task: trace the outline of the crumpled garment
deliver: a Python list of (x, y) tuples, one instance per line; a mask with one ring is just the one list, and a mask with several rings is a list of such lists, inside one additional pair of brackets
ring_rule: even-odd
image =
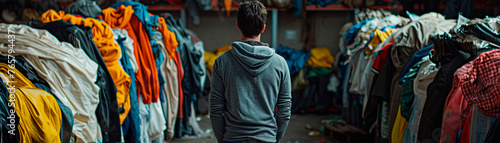
[[(163, 112), (167, 121), (167, 126), (165, 137), (166, 140), (169, 141), (173, 139), (175, 122), (177, 118), (179, 105), (179, 92), (178, 73), (175, 61), (173, 57), (169, 57), (171, 53), (168, 53), (167, 48), (160, 48), (165, 56), (165, 62), (161, 66), (162, 73), (166, 80), (164, 85), (164, 89), (163, 91), (167, 102), (162, 103), (163, 108)], [(156, 34), (156, 36), (160, 36), (162, 34)], [(174, 54), (175, 57), (175, 51)]]
[(355, 42), (355, 39), (359, 30), (360, 30), (362, 26), (366, 24), (368, 22), (374, 19), (367, 19), (369, 20), (364, 20), (360, 22), (355, 24), (348, 29), (344, 34), (343, 38), (345, 43), (345, 45), (349, 45)]
[[(131, 38), (130, 38), (128, 33), (127, 30), (123, 29), (113, 29), (114, 37), (115, 41), (117, 39), (123, 38), (123, 48), (120, 46), (126, 54), (128, 58), (126, 58), (129, 62), (133, 70), (133, 73), (135, 74), (137, 73), (139, 69), (138, 66), (137, 61), (134, 54), (134, 43), (135, 41)], [(124, 56), (120, 57), (123, 58)], [(122, 61), (121, 63), (123, 63)], [(117, 41), (118, 43), (118, 40)], [(123, 52), (122, 53), (123, 55)]]
[(211, 72), (212, 72), (213, 66), (215, 62), (216, 59), (221, 55), (227, 51), (231, 50), (232, 46), (230, 45), (225, 45), (227, 46), (220, 47), (214, 52), (216, 53), (211, 52), (207, 52), (207, 50), (204, 54), (204, 59), (207, 66), (207, 69)]
[(439, 69), (435, 64), (431, 62), (428, 55), (421, 59), (420, 68), (413, 84), (414, 84), (414, 93), (415, 97), (412, 106), (412, 110), (408, 120), (409, 121), (408, 125), (406, 129), (405, 136), (403, 142), (417, 142), (418, 129), (419, 127), (425, 102), (427, 98), (427, 90), (430, 84), (434, 79)]
[(422, 58), (426, 56), (427, 55), (429, 55), (429, 51), (432, 49), (433, 45), (432, 43), (431, 45), (430, 45), (426, 47), (421, 49), (414, 54), (410, 60), (406, 65), (402, 72), (401, 77), (401, 79), (399, 81), (400, 84), (402, 84), (405, 76), (407, 72), (409, 72), (413, 65), (414, 65), (420, 62)]
[[(389, 28), (388, 30), (387, 28), (385, 32), (378, 29), (376, 29), (373, 33), (373, 37), (370, 42), (369, 45), (370, 46), (372, 47), (376, 47), (383, 42), (394, 32), (398, 30), (399, 29), (391, 29)], [(370, 55), (372, 53), (368, 51), (372, 51), (376, 49), (368, 47), (367, 48), (371, 49), (369, 50), (365, 50), (366, 53), (367, 51)]]
[[(60, 20), (48, 23), (43, 23), (39, 21), (32, 21), (30, 27), (41, 29), (46, 29), (60, 41), (63, 42), (69, 42), (76, 48), (80, 48), (85, 52), (87, 56), (98, 64), (97, 79), (96, 84), (100, 87), (99, 94), (99, 103), (96, 110), (96, 117), (100, 125), (103, 137), (103, 141), (107, 141), (111, 139), (119, 139), (121, 135), (119, 133), (120, 120), (118, 114), (118, 105), (116, 101), (116, 87), (103, 59), (97, 47), (92, 39), (92, 35), (91, 28), (87, 27), (80, 27), (65, 21)], [(17, 67), (20, 71), (24, 71), (20, 67), (32, 69), (28, 71), (32, 74), (24, 74), (39, 88), (43, 89), (52, 94), (50, 88), (46, 82), (39, 79), (37, 74), (27, 62), (23, 61), (22, 57), (16, 58), (16, 64), (23, 64)], [(68, 107), (69, 112), (64, 119), (71, 119), (71, 125), (66, 125), (68, 124), (63, 120), (64, 129), (64, 142), (69, 142), (71, 136), (73, 117), (70, 109)], [(43, 83), (41, 88), (37, 82)], [(66, 110), (61, 107), (64, 112)], [(33, 77), (38, 77), (34, 79)]]
[(67, 13), (75, 15), (76, 14), (80, 15), (84, 17), (96, 18), (97, 15), (101, 14), (101, 10), (102, 11), (98, 4), (97, 5), (96, 1), (86, 0), (76, 0), (68, 6), (66, 7), (64, 11)]
[[(16, 44), (14, 56), (21, 55), (34, 67), (40, 77), (49, 83), (55, 95), (62, 103), (70, 108), (73, 114), (74, 119), (73, 134), (77, 142), (95, 142), (102, 139), (100, 132), (101, 131), (96, 118), (95, 113), (99, 99), (98, 95), (99, 87), (95, 84), (97, 76), (97, 71), (98, 65), (87, 56), (82, 49), (75, 48), (68, 43), (61, 43), (51, 34), (45, 30), (39, 30), (31, 28), (25, 25), (0, 24), (0, 53), (7, 54), (9, 50), (8, 43), (2, 42), (7, 40), (9, 30), (16, 32)], [(61, 71), (72, 71), (70, 72), (59, 72)], [(52, 69), (58, 69), (56, 72)]]
[(446, 34), (438, 35), (433, 39), (436, 46), (432, 59), (433, 62), (438, 63), (447, 63), (449, 59), (443, 57), (447, 55), (453, 55), (457, 54), (459, 50), (466, 52), (473, 55), (477, 55), (476, 51), (480, 49), (499, 48), (500, 40), (499, 38), (500, 36), (495, 33), (500, 32), (494, 29), (500, 29), (500, 24), (498, 24), (500, 19), (496, 18), (475, 19), (471, 20), (466, 18), (459, 14), (459, 18), (455, 29), (451, 30), (450, 34)]
[(298, 50), (292, 49), (286, 46), (283, 46), (281, 45), (275, 50), (276, 54), (277, 54), (283, 57), (286, 61), (288, 65), (289, 71), (290, 69), (290, 75), (294, 75), (300, 71), (305, 65), (310, 55), (310, 51)]
[(315, 48), (311, 49), (311, 52), (309, 60), (308, 59), (307, 64), (308, 66), (317, 67), (331, 68), (333, 67), (334, 59), (333, 55), (331, 54), (330, 49), (326, 48), (327, 47), (323, 47), (321, 48)]
[(394, 66), (396, 70), (392, 79), (390, 92), (389, 96), (391, 101), (389, 107), (389, 130), (394, 123), (397, 111), (398, 106), (400, 102), (401, 87), (397, 83), (400, 77), (401, 72), (406, 64), (410, 59), (412, 55), (419, 50), (432, 43), (431, 36), (444, 33), (449, 31), (455, 24), (455, 20), (447, 20), (439, 19), (423, 18), (421, 17), (418, 21), (412, 22), (405, 26), (400, 28), (399, 32), (394, 37), (393, 43), (393, 47), (390, 52), (390, 57)]
[(400, 103), (400, 113), (403, 118), (408, 121), (411, 113), (415, 97), (414, 86), (415, 79), (419, 71), (421, 62), (423, 61), (419, 61), (413, 65), (411, 65), (411, 67), (407, 73), (405, 74), (401, 80), (402, 82), (402, 93)]
[[(66, 142), (70, 142), (71, 136), (72, 136), (73, 126), (74, 118), (73, 120), (73, 115), (70, 108), (63, 104), (57, 97), (51, 89), (46, 81), (40, 78), (36, 72), (33, 68), (23, 57), (19, 56), (18, 56), (16, 57), (15, 58), (16, 62), (15, 63), (15, 68), (31, 82), (37, 88), (44, 90), (53, 96), (58, 103), (59, 106), (62, 114), (62, 124), (60, 134), (61, 138), (61, 142), (65, 143)], [(5, 56), (0, 56), (0, 62), (7, 63), (8, 63), (9, 59), (9, 57)], [(0, 86), (4, 86), (2, 81), (2, 85)]]
[(406, 131), (406, 129), (408, 125), (408, 120), (401, 116), (401, 108), (398, 108), (398, 110), (394, 125), (392, 130), (391, 137), (391, 142), (394, 143), (402, 143), (403, 141), (404, 135)]
[[(166, 66), (170, 63), (173, 63), (173, 60), (168, 58), (168, 52), (163, 42), (164, 38), (162, 33), (156, 30), (156, 35), (152, 38), (155, 39), (160, 48), (162, 53), (166, 56), (163, 63), (160, 66), (160, 74), (164, 77), (170, 76), (170, 79), (165, 79), (169, 82), (167, 85), (167, 81), (160, 85), (164, 89), (159, 92), (162, 92), (166, 101), (159, 104), (161, 113), (161, 117), (156, 117), (156, 119), (160, 119), (160, 121), (157, 121), (151, 124), (156, 130), (152, 130), (149, 134), (154, 134), (149, 137), (155, 140), (161, 139), (162, 141), (164, 136), (165, 135), (163, 131), (168, 132), (164, 131), (169, 127), (168, 126), (172, 127), (176, 125), (172, 123), (174, 123), (176, 118), (168, 118), (177, 116), (177, 111), (170, 111), (175, 109), (178, 105), (178, 101), (176, 97), (178, 94), (174, 85), (170, 85), (171, 83), (175, 83), (176, 79), (171, 77), (176, 76), (165, 72), (169, 72)], [(151, 116), (157, 116), (159, 115), (155, 112), (150, 112)], [(153, 115), (151, 114), (156, 113), (157, 115)], [(150, 131), (153, 128), (153, 127), (150, 127)], [(167, 122), (170, 123), (171, 124), (167, 124)], [(170, 129), (173, 131), (173, 128)], [(156, 105), (152, 105), (152, 107), (154, 106)]]
[(18, 113), (20, 119), (18, 128), (20, 136), (20, 142), (49, 142), (60, 143), (61, 140), (59, 132), (61, 131), (62, 114), (57, 102), (52, 95), (41, 89), (37, 88), (23, 75), (16, 68), (11, 68), (12, 66), (5, 63), (0, 63), (0, 77), (4, 83), (5, 82), (10, 95), (15, 95), (15, 99), (12, 103), (15, 109), (16, 113)]
[(370, 9), (365, 9), (365, 10), (360, 12), (356, 15), (354, 19), (355, 19), (355, 23), (358, 23), (365, 20), (370, 19), (381, 19), (390, 15), (393, 15), (389, 11), (381, 9), (374, 9), (376, 10)]
[(309, 78), (319, 77), (322, 78), (326, 77), (333, 73), (333, 69), (331, 68), (315, 67), (309, 67), (308, 73), (307, 76)]
[(158, 31), (160, 31), (163, 37), (163, 42), (164, 40), (165, 47), (168, 52), (168, 57), (166, 54), (165, 56), (169, 58), (167, 59), (174, 59), (176, 51), (176, 49), (179, 44), (177, 41), (177, 39), (175, 33), (174, 33), (168, 29), (168, 25), (167, 25), (165, 20), (163, 17), (159, 17), (158, 20), (161, 26), (159, 27)]
[(147, 11), (148, 7), (149, 6), (142, 5), (141, 3), (132, 1), (120, 1), (107, 6), (107, 8), (111, 7), (118, 10), (120, 7), (124, 6), (126, 7), (131, 6), (134, 11), (133, 14), (140, 20), (144, 27), (146, 32), (150, 39), (155, 35), (155, 30), (153, 30), (158, 24), (158, 20), (159, 16), (157, 15), (152, 15)]
[(130, 99), (126, 99), (128, 94), (131, 80), (127, 73), (121, 68), (118, 61), (121, 55), (121, 51), (119, 46), (114, 40), (112, 31), (108, 24), (93, 18), (85, 18), (85, 19), (68, 14), (66, 14), (62, 11), (57, 12), (53, 10), (50, 10), (41, 15), (41, 21), (45, 23), (53, 21), (61, 20), (68, 21), (76, 25), (83, 25), (86, 27), (91, 27), (92, 29), (93, 38), (92, 39), (97, 46), (103, 58), (115, 84), (117, 89), (117, 95), (116, 95), (119, 107), (123, 105), (124, 112), (120, 114), (120, 123), (123, 123), (123, 121), (126, 117), (130, 109)]
[(448, 96), (446, 101), (444, 114), (443, 119), (440, 142), (451, 142), (449, 143), (457, 142), (458, 138), (458, 133), (465, 123), (466, 119), (469, 114), (471, 107), (469, 103), (465, 99), (463, 95), (462, 87), (460, 85), (462, 84), (461, 79), (465, 77), (468, 71), (472, 69), (472, 65), (470, 63), (463, 66), (455, 72), (455, 77), (453, 80), (453, 88), (450, 92)]
[(444, 20), (444, 18), (440, 19), (432, 18), (425, 18), (426, 15), (423, 15), (419, 20), (411, 23), (401, 28), (400, 29), (397, 35), (394, 35), (394, 44), (392, 50), (392, 56), (394, 64), (397, 68), (404, 68), (405, 64), (411, 57), (414, 53), (428, 45), (432, 43), (431, 37), (438, 34), (442, 34), (447, 32), (455, 26), (455, 20)]
[(107, 8), (102, 11), (102, 15), (98, 15), (98, 18), (108, 23), (111, 28), (126, 29), (129, 35), (133, 40), (134, 50), (134, 54), (139, 68), (136, 74), (136, 82), (138, 95), (136, 96), (142, 95), (143, 101), (147, 104), (153, 102), (157, 102), (159, 98), (160, 92), (158, 73), (155, 58), (152, 51), (150, 39), (143, 25), (137, 16), (134, 16), (135, 11), (132, 6), (118, 6), (118, 9), (111, 8)]
[[(19, 125), (19, 116), (15, 113), (11, 114), (10, 112), (11, 110), (15, 111), (14, 107), (10, 106), (8, 106), (9, 100), (9, 93), (7, 89), (7, 88), (3, 82), (0, 82), (0, 102), (1, 102), (0, 106), (1, 112), (0, 112), (2, 120), (1, 121), (1, 142), (19, 143), (19, 131), (17, 128)], [(9, 123), (13, 120), (14, 124)], [(15, 133), (13, 134), (9, 134), (11, 133)]]
[[(127, 116), (121, 125), (121, 129), (125, 140), (128, 140), (134, 142), (140, 142), (141, 135), (140, 132), (140, 126), (141, 120), (139, 114), (139, 107), (137, 97), (137, 93), (135, 75), (135, 71), (137, 68), (137, 63), (132, 62), (136, 62), (135, 57), (133, 53), (133, 41), (128, 35), (127, 31), (124, 29), (113, 29), (114, 37), (116, 41), (120, 46), (121, 50), (127, 52), (122, 52), (122, 56), (120, 59), (120, 64), (126, 73), (130, 76), (131, 80), (131, 85), (129, 89), (129, 96), (131, 108)], [(135, 70), (134, 68), (135, 65)]]
[[(197, 96), (201, 96), (204, 85), (204, 82), (206, 78), (206, 69), (203, 56), (204, 52), (203, 43), (201, 42), (193, 43), (193, 35), (189, 33), (186, 29), (182, 27), (180, 21), (171, 17), (165, 17), (166, 22), (169, 26), (169, 30), (175, 33), (179, 46), (177, 47), (177, 51), (180, 55), (176, 55), (177, 60), (176, 61), (178, 67), (179, 77), (181, 81), (179, 101), (181, 101), (179, 105), (179, 118), (176, 122), (175, 133), (175, 137), (182, 137), (192, 133), (192, 128), (189, 122), (188, 117), (191, 111), (189, 106), (191, 102), (196, 102)], [(183, 76), (182, 73), (186, 73)]]
[(471, 63), (472, 67), (460, 80), (463, 93), (463, 95), (469, 104), (473, 104), (485, 115), (493, 117), (496, 117), (500, 115), (500, 88), (498, 84), (500, 81), (500, 75), (497, 73), (500, 73), (500, 51), (499, 49), (488, 51), (483, 53), (478, 57)]

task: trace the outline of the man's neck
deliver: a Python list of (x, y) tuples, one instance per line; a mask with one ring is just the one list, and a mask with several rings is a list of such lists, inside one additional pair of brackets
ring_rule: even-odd
[(241, 40), (244, 41), (256, 41), (260, 42), (260, 35), (253, 37), (246, 37), (242, 35), (242, 36)]

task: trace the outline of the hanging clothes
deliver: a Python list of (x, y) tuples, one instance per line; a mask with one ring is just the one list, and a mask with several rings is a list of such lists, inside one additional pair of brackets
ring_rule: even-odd
[[(178, 113), (179, 113), (177, 118), (183, 120), (181, 119), (185, 116), (184, 115), (180, 113), (183, 113), (183, 108), (182, 110), (184, 98), (184, 92), (182, 86), (182, 81), (184, 76), (184, 72), (182, 68), (182, 62), (180, 57), (180, 53), (177, 51), (175, 52), (175, 56), (173, 59), (176, 64), (177, 70), (179, 94), (179, 102)], [(178, 26), (180, 25), (176, 24), (178, 25), (174, 24), (177, 22), (178, 23), (178, 20), (176, 20), (170, 15), (165, 13), (162, 14), (162, 15), (165, 19), (166, 24), (170, 25), (167, 28), (176, 35), (176, 38), (178, 36), (176, 32), (173, 32), (177, 30), (174, 26)], [(178, 127), (177, 129), (178, 123), (176, 123), (181, 121), (176, 121), (175, 127), (174, 128), (176, 133), (179, 134), (179, 132), (176, 132), (180, 129)], [(177, 41), (179, 45), (176, 49), (180, 46), (182, 41), (181, 42)], [(179, 40), (179, 38), (175, 39), (178, 40)]]
[(167, 121), (167, 128), (165, 138), (169, 140), (173, 139), (175, 122), (178, 114), (179, 92), (178, 73), (175, 60), (174, 60), (176, 53), (176, 49), (179, 44), (178, 43), (175, 34), (169, 30), (163, 17), (159, 17), (158, 20), (161, 26), (159, 28), (156, 35), (163, 35), (163, 40), (164, 48), (161, 48), (163, 55), (165, 55), (165, 62), (161, 65), (161, 69), (163, 76), (166, 80), (164, 85), (163, 85), (167, 103), (165, 103), (168, 111), (164, 111), (165, 117)]
[[(134, 41), (128, 36), (128, 32), (124, 29), (113, 29), (113, 36), (116, 41), (120, 46), (122, 53), (120, 60), (120, 64), (126, 73), (130, 76), (131, 80), (131, 85), (129, 91), (129, 96), (130, 100), (131, 108), (129, 113), (122, 124), (122, 130), (125, 140), (131, 140), (134, 142), (140, 142), (141, 135), (140, 132), (141, 128), (140, 127), (141, 120), (139, 114), (139, 107), (137, 97), (136, 82), (135, 77), (137, 69), (137, 63), (135, 57), (133, 53), (133, 45)], [(130, 132), (130, 135), (127, 133)]]
[(72, 23), (61, 20), (52, 22), (44, 23), (38, 21), (34, 21), (31, 23), (31, 27), (42, 29), (45, 29), (55, 36), (59, 41), (63, 42), (67, 42), (71, 43), (74, 47), (78, 47), (82, 49), (86, 54), (91, 59), (99, 65), (98, 70), (98, 77), (96, 83), (100, 88), (99, 93), (99, 103), (96, 110), (96, 116), (100, 126), (104, 140), (108, 140), (106, 135), (113, 135), (112, 131), (117, 131), (110, 129), (115, 129), (119, 127), (118, 106), (116, 99), (116, 87), (105, 63), (98, 48), (92, 40), (92, 35), (91, 28), (85, 27), (80, 28)]
[(129, 1), (122, 1), (107, 6), (117, 9), (122, 6), (131, 6), (134, 11), (134, 15), (140, 20), (141, 25), (135, 25), (138, 26), (144, 26), (144, 31), (142, 31), (148, 35), (143, 35), (145, 40), (140, 42), (150, 42), (145, 46), (141, 46), (142, 50), (145, 50), (146, 55), (150, 53), (149, 51), (151, 50), (152, 58), (153, 58), (151, 64), (155, 64), (154, 68), (151, 66), (153, 86), (153, 92), (152, 99), (150, 100), (146, 98), (144, 101), (147, 103), (154, 102), (159, 102), (158, 99), (162, 102), (164, 102), (163, 96), (163, 92), (159, 92), (163, 90), (163, 86), (159, 86), (164, 84), (164, 78), (160, 71), (160, 67), (164, 59), (160, 49), (157, 44), (157, 43), (153, 38), (155, 35), (156, 27), (160, 25), (158, 21), (159, 16), (151, 14), (147, 11), (148, 7), (141, 4), (141, 3)]
[(118, 6), (118, 9), (111, 8), (107, 8), (103, 10), (103, 14), (98, 16), (99, 19), (101, 19), (110, 25), (111, 28), (126, 29), (130, 37), (134, 42), (134, 54), (138, 64), (138, 71), (136, 75), (136, 82), (138, 97), (141, 96), (146, 104), (153, 102), (157, 102), (159, 98), (159, 87), (158, 74), (156, 68), (156, 62), (153, 53), (151, 49), (151, 44), (148, 36), (145, 30), (143, 25), (137, 16), (133, 15), (136, 13), (132, 6)]
[[(402, 143), (403, 141), (407, 126), (408, 126), (409, 113), (408, 113), (411, 108), (415, 94), (414, 89), (414, 82), (417, 75), (419, 71), (421, 63), (421, 60), (413, 65), (408, 64), (406, 67), (411, 67), (408, 72), (403, 77), (402, 92), (400, 104), (397, 113), (393, 129), (392, 130), (391, 138), (391, 142), (398, 143)], [(418, 57), (419, 56), (415, 56), (411, 58)]]
[[(176, 137), (181, 137), (187, 134), (192, 134), (192, 128), (189, 124), (188, 118), (191, 110), (189, 104), (197, 100), (197, 96), (201, 96), (204, 85), (204, 82), (206, 78), (206, 69), (203, 56), (204, 51), (202, 42), (193, 43), (192, 37), (185, 29), (181, 27), (180, 21), (172, 18), (174, 17), (166, 17), (165, 19), (170, 31), (174, 32), (176, 36), (178, 44), (180, 45), (176, 48), (179, 54), (179, 62), (178, 66), (183, 69), (182, 73), (187, 73), (181, 77), (182, 81), (181, 85), (183, 92), (181, 93), (180, 100), (179, 118), (176, 122), (175, 132)], [(183, 88), (185, 87), (191, 87), (189, 88)]]
[[(164, 132), (167, 128), (165, 111), (163, 107), (168, 107), (162, 105), (167, 104), (167, 101), (163, 101), (165, 102), (157, 103), (152, 103), (152, 111), (156, 111), (154, 112), (150, 112), (151, 116), (155, 119), (157, 119), (156, 121), (151, 123), (150, 126), (152, 126), (148, 129), (150, 129), (149, 133), (152, 140), (157, 140), (160, 138), (162, 138), (161, 140), (165, 140), (162, 137), (164, 137)], [(163, 35), (158, 30), (153, 38), (153, 39), (157, 41), (157, 45), (159, 46), (160, 50), (162, 49), (166, 49), (163, 40)], [(164, 94), (159, 96), (165, 100), (166, 100), (165, 93), (165, 80), (160, 86), (162, 87), (160, 92)], [(158, 66), (160, 69), (159, 75), (161, 73), (163, 78), (163, 71), (161, 70), (161, 66), (166, 64), (165, 61), (166, 57), (162, 60), (165, 62), (162, 62), (160, 66)]]
[(15, 99), (11, 103), (19, 116), (19, 125), (17, 128), (20, 134), (20, 142), (49, 142), (60, 143), (61, 141), (60, 135), (62, 118), (60, 109), (57, 102), (52, 95), (41, 89), (36, 88), (29, 80), (16, 69), (5, 63), (0, 63), (0, 77), (6, 84), (7, 88), (11, 95), (15, 95)]
[(130, 109), (130, 100), (127, 95), (129, 94), (130, 81), (130, 77), (126, 73), (120, 66), (118, 60), (121, 55), (121, 50), (117, 43), (114, 42), (113, 35), (111, 28), (105, 23), (96, 19), (90, 18), (83, 19), (60, 11), (58, 14), (55, 10), (50, 10), (42, 14), (41, 21), (46, 23), (48, 22), (60, 20), (68, 21), (76, 25), (83, 25), (87, 27), (91, 27), (93, 36), (92, 40), (94, 41), (100, 52), (111, 76), (116, 86), (117, 90), (116, 94), (118, 105), (123, 108), (124, 112), (120, 114), (120, 125), (127, 115)]
[(443, 117), (444, 109), (436, 110), (436, 107), (445, 107), (445, 103), (447, 98), (447, 94), (449, 94), (454, 85), (448, 84), (453, 82), (454, 73), (463, 65), (467, 63), (467, 59), (469, 59), (470, 55), (464, 52), (460, 52), (454, 55), (450, 53), (442, 59), (447, 59), (446, 62), (441, 63), (441, 67), (434, 78), (432, 83), (430, 83), (426, 92), (427, 93), (427, 97), (422, 113), (417, 135), (417, 141), (421, 142), (425, 140), (429, 140), (435, 142), (439, 142), (439, 136), (435, 136), (434, 134), (441, 134), (442, 121)]
[(461, 80), (472, 67), (470, 63), (461, 68), (456, 71), (454, 80), (453, 81), (453, 88), (447, 97), (445, 109), (443, 117), (442, 129), (441, 133), (440, 142), (457, 142), (458, 138), (458, 132), (463, 126), (469, 113), (471, 108), (468, 104), (463, 95), (461, 84)]
[(478, 57), (471, 63), (472, 69), (465, 74), (467, 74), (464, 78), (460, 78), (463, 95), (468, 102), (469, 103), (474, 105), (485, 115), (493, 117), (497, 117), (500, 116), (500, 103), (499, 99), (500, 91), (500, 87), (496, 84), (500, 82), (500, 76), (496, 73), (500, 73), (500, 68), (498, 64), (500, 63), (500, 50), (492, 50), (483, 53)]
[(396, 71), (390, 78), (392, 78), (391, 85), (391, 93), (389, 94), (390, 98), (389, 111), (389, 129), (391, 130), (394, 124), (397, 112), (398, 105), (401, 99), (401, 87), (398, 83), (403, 69), (406, 64), (414, 53), (428, 45), (430, 45), (432, 41), (430, 40), (431, 36), (444, 33), (448, 31), (455, 26), (455, 20), (445, 20), (440, 14), (434, 13), (429, 13), (420, 17), (418, 21), (412, 22), (405, 26), (400, 28), (398, 35), (394, 35), (394, 44), (392, 49), (391, 54), (392, 61), (395, 67)]
[[(376, 47), (383, 42), (388, 38), (389, 38), (389, 34), (390, 35), (394, 32), (398, 30), (399, 29), (386, 29), (386, 31), (385, 32), (378, 29), (376, 29), (372, 34), (373, 36), (371, 37), (373, 37), (370, 42), (369, 45), (368, 49), (373, 49), (374, 51), (374, 48), (369, 48), (370, 47)], [(370, 54), (373, 52), (369, 52), (372, 50), (366, 50), (365, 48), (365, 52)]]
[(423, 57), (420, 63), (421, 67), (418, 73), (414, 82), (414, 92), (415, 96), (413, 101), (410, 113), (411, 113), (408, 119), (408, 126), (405, 133), (403, 142), (417, 142), (418, 128), (420, 124), (422, 113), (425, 103), (427, 96), (427, 90), (429, 85), (433, 80), (437, 73), (439, 69), (436, 65), (430, 61), (430, 57), (428, 55)]
[[(0, 24), (0, 41), (7, 41), (8, 30), (16, 31), (16, 52), (12, 55), (22, 55), (35, 69), (41, 78), (48, 82), (53, 91), (55, 96), (63, 102), (66, 106), (70, 107), (75, 120), (74, 124), (73, 133), (76, 141), (87, 142), (95, 142), (102, 139), (101, 134), (95, 134), (101, 132), (95, 115), (97, 106), (99, 102), (98, 92), (100, 88), (95, 84), (97, 77), (97, 73), (98, 65), (87, 56), (82, 49), (76, 48), (65, 42), (61, 43), (47, 31), (34, 29), (24, 25)], [(8, 53), (8, 47), (2, 44), (0, 50), (3, 53)], [(61, 69), (58, 71), (73, 71), (71, 72), (55, 72), (51, 69)], [(79, 96), (74, 96), (74, 94), (79, 94)], [(37, 42), (33, 42), (36, 38)]]
[[(470, 136), (467, 136), (468, 140), (460, 143), (465, 143), (469, 142), (472, 143), (477, 142), (484, 143), (486, 139), (488, 130), (491, 129), (492, 121), (496, 118), (481, 113), (481, 112), (477, 106), (473, 106), (471, 110), (470, 121), (470, 125), (468, 126), (470, 129), (468, 134), (466, 134)], [(467, 137), (461, 136), (461, 138), (465, 138)]]

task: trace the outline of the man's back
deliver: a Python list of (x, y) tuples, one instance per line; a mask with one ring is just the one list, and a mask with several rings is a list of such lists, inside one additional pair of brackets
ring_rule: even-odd
[[(211, 118), (215, 133), (224, 135), (222, 140), (232, 142), (247, 142), (252, 140), (270, 142), (276, 142), (280, 140), (283, 135), (290, 116), (291, 98), (291, 87), (289, 71), (285, 60), (265, 44), (260, 42), (252, 41), (246, 41), (244, 42), (234, 42), (231, 50), (220, 56), (216, 61), (213, 68), (212, 89), (210, 96)], [(216, 121), (219, 119), (223, 121)]]

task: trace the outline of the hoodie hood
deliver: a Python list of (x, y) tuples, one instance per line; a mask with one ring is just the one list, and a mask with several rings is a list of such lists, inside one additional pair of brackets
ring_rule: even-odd
[(232, 43), (232, 50), (230, 50), (231, 53), (238, 63), (242, 66), (249, 72), (253, 75), (256, 76), (269, 67), (270, 63), (270, 58), (275, 54), (274, 50), (267, 46), (256, 44), (250, 45), (249, 42), (242, 42), (238, 41)]

